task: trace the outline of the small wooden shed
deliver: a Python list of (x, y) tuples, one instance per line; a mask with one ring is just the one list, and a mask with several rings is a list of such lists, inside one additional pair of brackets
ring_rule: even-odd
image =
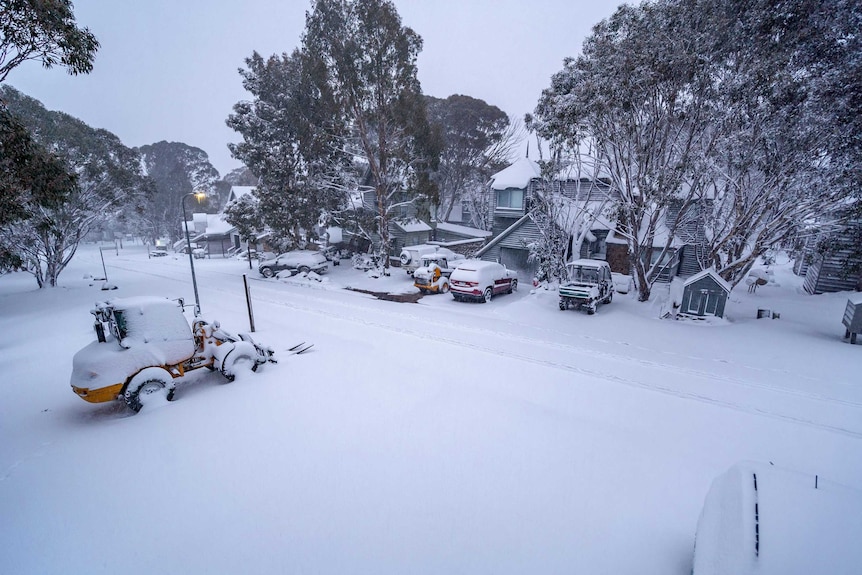
[(700, 317), (707, 316), (723, 317), (728, 296), (731, 290), (730, 285), (713, 270), (704, 270), (687, 279), (683, 286), (683, 295), (680, 308), (681, 313)]
[(846, 328), (845, 339), (850, 337), (850, 344), (856, 344), (857, 334), (862, 333), (862, 293), (858, 293), (848, 299), (843, 319), (843, 323)]

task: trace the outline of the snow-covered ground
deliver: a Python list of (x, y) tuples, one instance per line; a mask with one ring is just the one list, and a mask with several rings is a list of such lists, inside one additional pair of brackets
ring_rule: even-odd
[[(98, 248), (84, 246), (55, 289), (36, 290), (32, 277), (18, 273), (0, 278), (0, 573), (592, 573), (687, 574), (691, 568), (695, 529), (711, 480), (742, 459), (769, 462), (854, 489), (862, 489), (862, 345), (848, 345), (841, 321), (848, 294), (806, 295), (785, 264), (775, 270), (776, 281), (752, 294), (738, 288), (731, 294), (726, 322), (660, 321), (661, 293), (644, 305), (621, 293), (595, 315), (559, 311), (553, 291), (530, 292), (527, 277), (516, 294), (498, 296), (489, 304), (456, 303), (449, 295), (425, 296), (415, 304), (385, 301), (344, 287), (395, 293), (415, 292), (408, 277), (397, 268), (389, 278), (373, 279), (342, 264), (321, 281), (263, 279), (243, 261), (213, 259), (195, 260), (203, 313), (233, 332), (249, 329), (241, 275), (248, 272), (259, 340), (275, 348), (279, 362), (229, 384), (217, 373), (192, 372), (178, 387), (175, 401), (134, 415), (119, 404), (86, 404), (68, 386), (73, 353), (93, 339), (91, 308), (97, 300), (140, 295), (194, 298), (186, 256), (149, 259), (141, 246), (104, 252), (112, 292), (83, 276), (102, 274)], [(291, 357), (285, 349), (299, 342), (314, 342), (313, 352)], [(780, 319), (756, 319), (760, 308), (780, 313)]]

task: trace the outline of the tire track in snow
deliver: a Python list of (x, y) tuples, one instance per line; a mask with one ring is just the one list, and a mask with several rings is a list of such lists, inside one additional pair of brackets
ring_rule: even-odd
[[(652, 383), (607, 373), (559, 361), (538, 359), (519, 352), (502, 351), (493, 347), (404, 327), (291, 302), (255, 295), (255, 300), (298, 311), (352, 322), (418, 338), (475, 350), (506, 358), (566, 371), (680, 398), (693, 400), (750, 414), (759, 415), (825, 430), (861, 439), (862, 432), (718, 398), (657, 383)], [(693, 369), (596, 350), (588, 348), (522, 336), (508, 332), (504, 334), (490, 329), (438, 321), (433, 318), (422, 318), (423, 326), (433, 325), (438, 328), (462, 331), (490, 337), (505, 337), (507, 341), (553, 349), (615, 361), (684, 374), (697, 378), (832, 404), (858, 409), (862, 407), (862, 403), (796, 390), (777, 387), (714, 374)], [(132, 268), (116, 266), (121, 269), (176, 281), (183, 281), (176, 277)], [(350, 310), (367, 312), (368, 308), (347, 303), (327, 301), (326, 303)], [(417, 316), (388, 309), (385, 316), (412, 320)], [(291, 292), (290, 296), (320, 303), (320, 298)], [(595, 342), (631, 346), (626, 342), (618, 342), (588, 337)], [(234, 295), (230, 290), (208, 285), (210, 291)], [(208, 270), (208, 273), (236, 277), (233, 273)], [(512, 325), (522, 325), (505, 319), (494, 318)], [(535, 330), (548, 331), (534, 326), (525, 326)], [(263, 284), (264, 280), (250, 278)], [(681, 354), (673, 354), (682, 357), (691, 357)], [(320, 291), (342, 291), (325, 289)]]
[[(513, 359), (604, 380), (680, 398), (693, 400), (750, 414), (762, 416), (837, 433), (862, 440), (862, 432), (816, 421), (717, 398), (656, 383), (650, 383), (574, 365), (559, 361), (538, 359), (522, 353), (503, 351), (492, 347), (462, 340), (399, 326), (392, 325), (354, 316), (353, 317), (331, 311), (308, 307), (278, 300), (264, 299), (256, 298), (272, 305), (289, 308), (298, 311), (352, 322), (422, 339), (476, 350), (509, 359)], [(783, 391), (769, 388), (768, 391)], [(499, 333), (489, 332), (499, 337)]]
[[(827, 403), (862, 409), (862, 402), (836, 398), (827, 395), (755, 382), (731, 376), (723, 376), (713, 373), (666, 363), (650, 359), (643, 359), (571, 344), (535, 338), (507, 332), (506, 339), (529, 345), (538, 345), (559, 350), (568, 353), (574, 353), (642, 366), (714, 381), (754, 389), (762, 390)], [(433, 318), (422, 318), (423, 325), (474, 333), (480, 335), (499, 337), (499, 332), (490, 329), (442, 321)], [(586, 338), (596, 342), (623, 346), (633, 349), (650, 350), (623, 342), (606, 341), (599, 338)], [(399, 317), (405, 320), (417, 320), (415, 315), (394, 311), (387, 311), (387, 315)], [(771, 371), (796, 377), (796, 374), (782, 370), (764, 370), (760, 368), (743, 365), (736, 366), (761, 371)], [(549, 332), (543, 328), (499, 319), (513, 326), (522, 325), (529, 329)], [(341, 302), (336, 302), (339, 306), (350, 309), (360, 310), (365, 308)], [(307, 300), (320, 301), (312, 296), (290, 294)], [(676, 356), (702, 360), (707, 359), (683, 354), (672, 354)], [(813, 378), (797, 377), (801, 379), (810, 379), (816, 382)], [(710, 360), (727, 364), (720, 360)]]

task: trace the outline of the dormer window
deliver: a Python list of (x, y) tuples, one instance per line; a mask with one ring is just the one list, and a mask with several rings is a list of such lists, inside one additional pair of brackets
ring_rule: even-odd
[(497, 209), (523, 210), (524, 189), (509, 188), (507, 189), (497, 191)]

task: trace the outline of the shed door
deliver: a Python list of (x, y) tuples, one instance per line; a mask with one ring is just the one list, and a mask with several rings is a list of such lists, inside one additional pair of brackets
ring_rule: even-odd
[(699, 316), (705, 315), (710, 298), (709, 290), (703, 289), (696, 291), (692, 290), (687, 313), (693, 313)]

